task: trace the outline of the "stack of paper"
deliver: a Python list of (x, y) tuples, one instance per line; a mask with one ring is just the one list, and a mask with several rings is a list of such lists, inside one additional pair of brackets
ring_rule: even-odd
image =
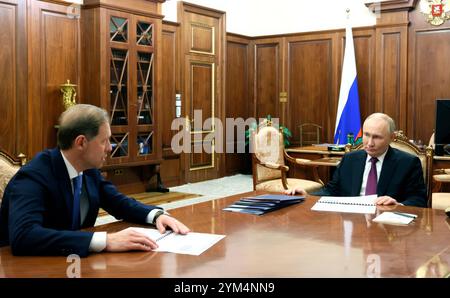
[(407, 225), (417, 217), (417, 215), (408, 213), (392, 212), (384, 212), (372, 220), (374, 221), (374, 222), (397, 225)]
[(377, 195), (372, 195), (368, 196), (346, 197), (321, 197), (311, 209), (311, 210), (318, 211), (343, 212), (348, 213), (354, 213), (375, 214), (376, 209), (375, 200), (377, 197)]
[(298, 203), (304, 200), (304, 196), (278, 195), (267, 194), (253, 197), (244, 197), (227, 207), (222, 210), (227, 211), (245, 213), (259, 215)]

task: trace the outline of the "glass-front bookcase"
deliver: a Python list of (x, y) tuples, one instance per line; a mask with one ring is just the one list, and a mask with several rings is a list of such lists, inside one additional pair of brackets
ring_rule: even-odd
[(110, 114), (112, 152), (109, 159), (108, 164), (121, 164), (129, 162), (135, 163), (152, 159), (155, 155), (156, 142), (155, 131), (156, 127), (155, 114), (155, 79), (154, 65), (155, 57), (154, 36), (155, 24), (150, 18), (117, 12), (109, 12), (107, 16), (109, 33), (107, 46), (109, 67), (109, 73), (107, 77), (109, 82), (108, 87), (109, 99), (106, 107)]

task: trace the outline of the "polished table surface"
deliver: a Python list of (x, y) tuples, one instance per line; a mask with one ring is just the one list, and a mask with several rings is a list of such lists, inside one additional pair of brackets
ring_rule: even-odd
[[(317, 197), (309, 197), (302, 203), (259, 216), (221, 211), (225, 207), (244, 195), (238, 195), (171, 210), (170, 213), (188, 225), (193, 231), (226, 235), (226, 237), (199, 256), (152, 252), (98, 253), (81, 259), (81, 277), (349, 277), (441, 277), (450, 275), (450, 221), (442, 210), (398, 206), (396, 210), (418, 214), (418, 218), (408, 226), (383, 225), (372, 222), (373, 215), (310, 211)], [(44, 257), (12, 256), (9, 247), (2, 247), (0, 251), (0, 277), (67, 277), (66, 272), (72, 263), (65, 257)], [(123, 222), (117, 222), (94, 228), (98, 231), (116, 231), (131, 225)], [(261, 194), (263, 192), (252, 192), (245, 195)]]

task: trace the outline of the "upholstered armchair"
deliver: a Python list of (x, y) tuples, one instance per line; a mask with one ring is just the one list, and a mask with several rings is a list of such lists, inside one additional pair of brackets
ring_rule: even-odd
[(0, 204), (3, 197), (4, 191), (7, 185), (10, 180), (22, 165), (26, 164), (26, 158), (24, 154), (19, 154), (18, 159), (15, 159), (8, 155), (7, 153), (0, 149)]
[[(323, 184), (318, 175), (317, 169), (318, 165), (309, 165), (310, 160), (293, 158), (286, 153), (284, 146), (283, 133), (272, 125), (271, 121), (266, 120), (258, 126), (258, 127), (251, 135), (252, 168), (253, 172), (253, 182), (254, 190), (263, 190), (273, 192), (282, 192), (287, 189), (300, 186), (308, 192), (312, 192), (321, 188)], [(285, 162), (293, 163), (293, 165), (306, 168), (312, 171), (313, 180), (291, 178), (287, 178), (287, 173), (289, 169)]]
[(424, 176), (424, 181), (427, 188), (427, 194), (429, 198), (431, 194), (431, 187), (432, 179), (431, 179), (433, 160), (433, 149), (429, 146), (424, 148), (420, 148), (416, 145), (410, 142), (407, 137), (402, 133), (404, 132), (400, 130), (395, 133), (395, 138), (391, 145), (392, 147), (409, 153), (416, 156), (420, 159)]
[(440, 209), (444, 210), (450, 206), (450, 193), (441, 192), (441, 187), (445, 184), (450, 185), (450, 169), (440, 169), (438, 174), (433, 175), (434, 184), (432, 196), (431, 195), (432, 200), (431, 207), (435, 209)]
[[(433, 188), (431, 196), (431, 207), (434, 209), (440, 209), (444, 210), (450, 206), (450, 193), (441, 192), (441, 189), (444, 184), (450, 185), (450, 169), (439, 169), (434, 171), (435, 173), (432, 178)], [(430, 138), (429, 145), (430, 147), (435, 148), (435, 143), (434, 138), (435, 134), (434, 132)]]

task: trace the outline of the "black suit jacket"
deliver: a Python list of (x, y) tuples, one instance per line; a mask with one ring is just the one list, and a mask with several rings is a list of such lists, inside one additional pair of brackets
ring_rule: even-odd
[[(72, 207), (73, 198), (71, 181), (59, 148), (41, 152), (31, 161), (20, 169), (16, 175), (12, 178), (5, 191), (0, 212), (0, 245), (11, 245), (12, 253), (16, 255), (62, 255), (77, 254), (82, 257), (88, 255), (93, 232), (71, 231)], [(89, 210), (81, 228), (93, 227), (100, 207), (118, 219), (139, 223), (144, 223), (148, 214), (154, 207), (147, 206), (118, 192), (114, 186), (103, 178), (99, 170), (95, 169), (83, 171), (83, 181), (89, 200)]]
[[(427, 207), (426, 189), (423, 177), (422, 167), (419, 158), (410, 154), (394, 148), (389, 147), (384, 160), (377, 186), (377, 195), (382, 196), (387, 195), (406, 205), (412, 206)], [(334, 173), (332, 180), (323, 188), (313, 194), (321, 196), (359, 196), (367, 157), (367, 153), (363, 150), (358, 150), (344, 155), (340, 163)]]

